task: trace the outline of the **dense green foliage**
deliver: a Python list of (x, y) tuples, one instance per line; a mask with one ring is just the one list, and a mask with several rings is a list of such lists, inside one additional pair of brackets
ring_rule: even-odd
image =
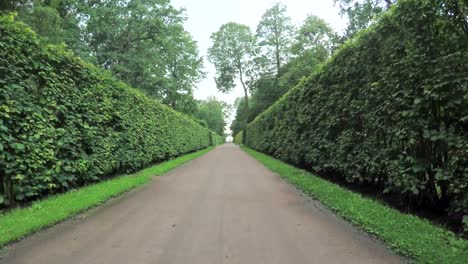
[(361, 30), (366, 28), (378, 18), (380, 14), (389, 9), (397, 0), (334, 0), (335, 4), (339, 4), (341, 15), (345, 15), (349, 18), (349, 22), (345, 31), (345, 37), (348, 38), (353, 36)]
[(224, 135), (224, 128), (226, 124), (225, 119), (229, 116), (230, 106), (226, 102), (221, 101), (214, 97), (208, 97), (207, 100), (202, 100), (198, 102), (197, 110), (195, 113), (195, 117), (205, 122), (207, 127), (211, 130), (215, 132), (220, 135)]
[[(258, 46), (261, 51), (260, 56), (256, 61), (258, 65), (257, 77), (252, 84), (251, 95), (249, 99), (249, 107), (247, 113), (245, 110), (245, 99), (240, 99), (236, 102), (237, 110), (235, 119), (231, 125), (233, 135), (237, 134), (240, 130), (245, 128), (245, 124), (251, 121), (275, 102), (284, 94), (298, 83), (303, 78), (317, 69), (318, 65), (327, 59), (337, 42), (337, 36), (330, 26), (322, 19), (313, 15), (309, 15), (301, 25), (294, 31), (295, 27), (289, 24), (290, 18), (285, 14), (286, 10), (284, 6), (276, 5), (265, 13), (259, 25), (258, 32), (262, 32), (262, 37), (259, 36)], [(285, 25), (277, 28), (276, 24), (285, 22)], [(270, 60), (263, 58), (270, 55)], [(292, 32), (284, 32), (289, 29)]]
[(47, 198), (33, 203), (31, 207), (15, 209), (5, 214), (0, 214), (0, 248), (6, 244), (19, 239), (31, 233), (71, 217), (87, 209), (102, 203), (107, 200), (120, 194), (150, 181), (151, 177), (157, 175), (161, 175), (176, 167), (204, 154), (213, 148), (208, 148), (147, 168), (132, 175), (127, 175), (95, 184), (73, 191)]
[(224, 136), (220, 136), (220, 135), (214, 132), (211, 132), (210, 141), (210, 146), (214, 146), (219, 145), (225, 142), (225, 138)]
[(468, 241), (456, 238), (454, 234), (432, 224), (428, 221), (408, 214), (403, 214), (376, 201), (366, 198), (320, 178), (305, 171), (284, 163), (271, 157), (247, 148), (242, 149), (247, 152), (267, 167), (294, 185), (306, 194), (319, 200), (322, 204), (359, 227), (381, 239), (391, 248), (400, 253), (411, 257), (416, 263), (432, 263), (436, 264), (443, 263), (465, 263), (468, 258)]
[(41, 36), (47, 38), (50, 43), (57, 44), (64, 43), (81, 58), (111, 71), (115, 77), (138, 89), (179, 111), (190, 114), (196, 110), (196, 103), (193, 97), (193, 88), (198, 81), (204, 78), (203, 61), (199, 54), (197, 44), (183, 26), (185, 18), (184, 10), (175, 9), (168, 0), (109, 0), (105, 1), (83, 0), (2, 0), (0, 7), (0, 12), (17, 12), (18, 19), (26, 23), (37, 33)]
[(248, 125), (246, 142), (250, 147), (325, 176), (333, 176), (347, 181), (371, 185), (385, 193), (398, 194), (405, 203), (446, 210), (459, 219), (468, 214), (468, 65), (468, 29), (466, 17), (468, 6), (466, 2), (455, 1), (457, 6), (441, 0), (404, 0), (396, 4), (371, 27), (349, 41), (318, 71), (291, 90), (276, 103)]
[(238, 144), (242, 144), (243, 137), (243, 133), (241, 130), (240, 132), (236, 134), (233, 140), (234, 143)]
[(218, 90), (225, 93), (231, 92), (236, 86), (237, 80), (241, 83), (244, 94), (244, 112), (247, 113), (249, 108), (248, 100), (255, 74), (255, 58), (257, 51), (256, 39), (248, 26), (233, 22), (229, 22), (221, 26), (217, 32), (212, 33), (211, 38), (213, 44), (208, 50), (208, 59), (215, 66), (216, 70), (215, 82)]
[(262, 74), (273, 75), (278, 78), (280, 73), (281, 68), (289, 59), (291, 51), (290, 47), (292, 44), (292, 37), (294, 33), (294, 27), (289, 16), (287, 14), (287, 7), (281, 3), (275, 3), (272, 7), (265, 11), (257, 27), (256, 34), (258, 46), (259, 46), (261, 51), (259, 61), (257, 67), (263, 68), (261, 69)]
[(119, 81), (115, 80), (110, 74), (84, 62), (62, 47), (49, 45), (22, 23), (14, 22), (13, 16), (2, 16), (0, 20), (0, 198), (0, 204), (11, 204), (15, 201), (23, 201), (63, 191), (97, 181), (107, 176), (120, 172), (134, 171), (149, 164), (207, 147), (213, 140), (212, 132), (194, 121)]

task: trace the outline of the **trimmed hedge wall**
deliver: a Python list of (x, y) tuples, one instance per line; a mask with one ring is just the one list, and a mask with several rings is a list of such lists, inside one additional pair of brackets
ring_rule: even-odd
[(155, 162), (163, 161), (182, 154), (199, 150), (212, 144), (212, 132), (185, 116), (144, 95), (140, 92), (115, 79), (107, 72), (85, 63), (63, 47), (48, 45), (25, 25), (14, 21), (13, 16), (2, 16), (0, 20), (0, 200), (0, 206), (20, 201), (29, 200), (91, 183), (120, 172), (131, 172)]
[(419, 0), (401, 0), (373, 26), (345, 44), (319, 71), (306, 79), (248, 125), (247, 146), (272, 155), (283, 160), (326, 176), (330, 176), (374, 186), (385, 193), (400, 194), (401, 199), (412, 204), (448, 210), (451, 215), (459, 219), (468, 213), (468, 25), (466, 18), (468, 5), (465, 1)]
[(243, 132), (242, 130), (234, 136), (234, 143), (238, 144), (242, 144), (243, 136)]
[(225, 137), (223, 136), (221, 136), (214, 132), (211, 132), (210, 137), (210, 145), (214, 146), (219, 145), (225, 143)]

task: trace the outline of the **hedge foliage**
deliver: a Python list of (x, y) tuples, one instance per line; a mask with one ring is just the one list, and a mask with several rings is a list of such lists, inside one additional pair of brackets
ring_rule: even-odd
[(234, 142), (234, 143), (238, 144), (242, 144), (243, 136), (243, 131), (241, 131), (235, 135), (233, 140)]
[(210, 145), (213, 146), (214, 146), (225, 143), (225, 137), (218, 134), (214, 132), (211, 132), (210, 137)]
[(212, 132), (185, 116), (144, 95), (140, 92), (115, 79), (108, 73), (82, 61), (64, 47), (49, 45), (22, 23), (15, 22), (13, 15), (0, 17), (0, 193), (0, 204), (11, 204), (15, 201), (29, 200), (91, 183), (120, 172), (130, 172), (153, 163), (207, 147), (213, 142)]
[(343, 45), (321, 69), (304, 80), (247, 126), (247, 146), (272, 155), (283, 160), (317, 172), (322, 175), (332, 175), (348, 181), (372, 185), (386, 193), (400, 194), (401, 198), (413, 204), (435, 206), (446, 209), (454, 216), (461, 217), (468, 214), (468, 22), (466, 18), (468, 7), (467, 1), (449, 0), (401, 0), (374, 25)]

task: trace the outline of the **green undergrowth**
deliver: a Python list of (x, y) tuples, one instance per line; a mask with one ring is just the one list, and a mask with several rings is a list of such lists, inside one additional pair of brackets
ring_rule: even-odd
[(35, 202), (29, 207), (16, 209), (0, 215), (0, 248), (11, 242), (15, 241), (24, 237), (29, 234), (69, 218), (85, 210), (100, 204), (111, 198), (150, 181), (151, 177), (157, 175), (161, 175), (180, 165), (211, 151), (215, 147), (210, 147), (205, 149), (176, 158), (153, 166), (142, 170), (134, 174), (126, 175), (91, 185), (62, 194), (50, 197), (46, 199)]
[(412, 215), (402, 213), (371, 199), (367, 198), (313, 175), (306, 171), (294, 167), (274, 158), (246, 147), (241, 148), (274, 172), (278, 174), (309, 196), (318, 200), (325, 206), (360, 228), (384, 241), (386, 245), (399, 254), (410, 257), (415, 263), (465, 263), (468, 259), (468, 241), (456, 237), (453, 233), (436, 226), (425, 220)]

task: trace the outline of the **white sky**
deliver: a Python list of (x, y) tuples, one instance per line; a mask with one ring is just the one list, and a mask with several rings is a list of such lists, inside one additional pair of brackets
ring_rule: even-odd
[[(186, 30), (190, 32), (193, 37), (198, 43), (200, 53), (204, 58), (205, 71), (207, 72), (207, 77), (197, 85), (194, 95), (196, 99), (205, 99), (209, 96), (214, 96), (232, 105), (237, 97), (243, 96), (242, 88), (238, 86), (230, 94), (224, 94), (217, 91), (214, 79), (215, 67), (206, 59), (206, 54), (208, 49), (211, 45), (210, 35), (219, 29), (221, 25), (230, 22), (236, 22), (250, 26), (254, 33), (263, 13), (277, 1), (273, 0), (171, 0), (172, 4), (176, 7), (183, 7), (187, 9), (185, 14), (188, 16), (185, 26)], [(345, 27), (347, 21), (339, 15), (339, 8), (334, 5), (334, 0), (284, 0), (280, 1), (288, 7), (288, 14), (296, 25), (300, 25), (309, 13), (320, 17), (327, 21), (337, 32), (341, 33)], [(228, 120), (229, 127), (231, 120)]]

